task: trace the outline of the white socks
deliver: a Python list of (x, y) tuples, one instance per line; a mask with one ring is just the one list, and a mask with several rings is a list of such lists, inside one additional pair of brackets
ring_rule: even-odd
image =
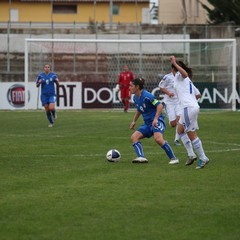
[(198, 157), (202, 160), (208, 159), (207, 158), (205, 154), (203, 149), (201, 140), (197, 137), (196, 139), (192, 141), (193, 146), (195, 150), (197, 153)]
[(179, 141), (180, 137), (180, 136), (177, 131), (177, 127), (176, 127), (175, 140), (173, 141)]
[(195, 156), (195, 153), (194, 153), (191, 141), (186, 133), (184, 133), (180, 135), (182, 142), (187, 151), (189, 157)]

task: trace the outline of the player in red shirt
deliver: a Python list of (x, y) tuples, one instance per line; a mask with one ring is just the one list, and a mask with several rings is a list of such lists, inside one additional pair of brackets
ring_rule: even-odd
[(120, 90), (120, 95), (122, 102), (124, 105), (124, 112), (127, 112), (129, 107), (130, 93), (129, 87), (130, 85), (130, 81), (134, 79), (134, 75), (133, 74), (129, 69), (128, 65), (124, 65), (123, 70), (120, 74), (119, 76), (118, 83)]

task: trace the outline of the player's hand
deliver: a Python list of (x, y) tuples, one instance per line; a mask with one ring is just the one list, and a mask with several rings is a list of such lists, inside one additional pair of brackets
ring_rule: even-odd
[(174, 97), (174, 93), (169, 93), (169, 95), (167, 96), (171, 97), (169, 98)]
[(152, 127), (156, 127), (158, 123), (158, 119), (155, 119), (155, 117), (152, 123)]
[(42, 82), (41, 78), (40, 80), (38, 80), (36, 84), (38, 88), (41, 84)]
[(176, 60), (175, 56), (170, 56), (170, 61), (171, 63), (175, 63), (176, 61)]
[(136, 122), (133, 121), (130, 125), (130, 129), (134, 130), (134, 129)]

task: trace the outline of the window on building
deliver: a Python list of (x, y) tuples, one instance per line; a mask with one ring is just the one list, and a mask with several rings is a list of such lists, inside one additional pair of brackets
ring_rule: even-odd
[(112, 10), (112, 14), (115, 15), (119, 15), (120, 9), (119, 5), (115, 5), (114, 3)]
[(77, 14), (77, 5), (65, 5), (57, 4), (53, 4), (52, 9), (52, 13), (55, 14)]
[(17, 9), (10, 9), (10, 21), (13, 22), (18, 22), (19, 20), (19, 10)]

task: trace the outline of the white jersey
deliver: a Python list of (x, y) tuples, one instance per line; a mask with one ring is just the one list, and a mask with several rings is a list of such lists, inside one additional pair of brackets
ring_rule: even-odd
[(195, 87), (193, 83), (190, 79), (189, 77), (183, 78), (179, 71), (177, 72), (175, 76), (174, 85), (175, 90), (179, 99), (180, 103), (182, 109), (186, 107), (198, 107), (199, 109), (199, 106), (195, 95), (199, 93), (199, 90)]
[(179, 103), (179, 100), (176, 93), (174, 86), (174, 77), (173, 73), (167, 73), (160, 82), (159, 84), (159, 88), (164, 88), (169, 92), (174, 94), (174, 96), (172, 97), (170, 97), (166, 94), (164, 94), (164, 98), (163, 101), (166, 105), (168, 104), (175, 103)]

